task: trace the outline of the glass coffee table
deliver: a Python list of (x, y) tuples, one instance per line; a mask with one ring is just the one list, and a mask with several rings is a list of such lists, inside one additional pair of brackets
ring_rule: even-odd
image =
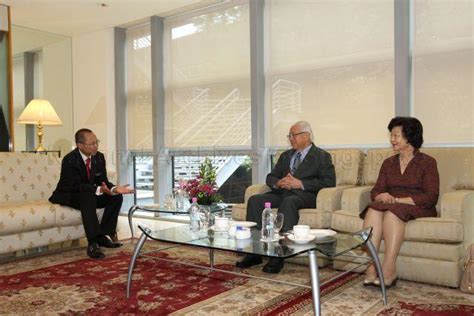
[[(133, 214), (137, 211), (141, 211), (153, 213), (158, 214), (181, 215), (189, 215), (188, 210), (175, 210), (167, 208), (157, 204), (152, 205), (134, 205), (129, 209), (128, 214), (128, 219), (131, 235), (132, 240), (134, 239), (133, 220)], [(215, 214), (220, 212), (224, 212), (227, 209), (228, 205), (224, 203), (216, 203), (208, 206), (200, 205), (200, 207), (208, 207), (211, 214)]]
[[(316, 315), (321, 315), (320, 288), (317, 259), (318, 254), (323, 257), (331, 259), (344, 256), (356, 257), (365, 261), (350, 270), (342, 272), (340, 276), (348, 273), (359, 266), (373, 261), (381, 281), (381, 287), (384, 305), (387, 305), (386, 291), (380, 262), (375, 249), (370, 240), (372, 228), (367, 228), (351, 235), (338, 234), (304, 244), (297, 244), (284, 237), (276, 242), (267, 243), (260, 241), (260, 230), (251, 229), (251, 238), (238, 240), (225, 233), (219, 233), (209, 229), (204, 229), (194, 232), (190, 230), (189, 225), (160, 230), (154, 230), (142, 224), (137, 225), (142, 233), (134, 249), (128, 270), (126, 296), (130, 297), (133, 270), (137, 259), (143, 246), (147, 239), (173, 243), (173, 245), (153, 251), (155, 252), (183, 245), (205, 248), (209, 250), (209, 266), (198, 265), (152, 256), (155, 260), (161, 260), (247, 277), (261, 279), (279, 283), (308, 288), (312, 290), (313, 309)], [(300, 284), (249, 275), (238, 272), (219, 269), (214, 267), (214, 250), (220, 250), (265, 256), (272, 258), (280, 258), (284, 259), (307, 253), (309, 258), (310, 276), (310, 285)], [(354, 256), (348, 252), (365, 245), (371, 256)]]

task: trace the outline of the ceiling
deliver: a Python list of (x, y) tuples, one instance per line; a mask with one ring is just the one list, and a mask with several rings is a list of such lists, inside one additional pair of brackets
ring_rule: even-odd
[(224, 1), (217, 0), (101, 0), (0, 0), (0, 4), (8, 5), (11, 9), (11, 24), (67, 36), (74, 36), (116, 26), (123, 26), (146, 20), (150, 16), (156, 15), (166, 17)]

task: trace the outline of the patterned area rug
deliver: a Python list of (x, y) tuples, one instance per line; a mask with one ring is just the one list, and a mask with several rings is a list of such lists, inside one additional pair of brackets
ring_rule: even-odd
[[(133, 245), (127, 244), (119, 250), (107, 250), (107, 256), (104, 260), (98, 261), (86, 258), (85, 249), (73, 250), (62, 253), (0, 265), (0, 314), (62, 314), (115, 315), (119, 314), (190, 315), (312, 315), (311, 293), (307, 289), (201, 269), (143, 257), (138, 259), (133, 280), (131, 298), (127, 301), (125, 293), (127, 270)], [(383, 307), (380, 291), (374, 288), (366, 288), (361, 285), (362, 277), (357, 274), (349, 274), (331, 282), (322, 289), (322, 310), (325, 315), (474, 315), (474, 296), (451, 289), (410, 282), (399, 282), (396, 289), (388, 291), (389, 305)], [(306, 266), (287, 263), (282, 273), (270, 276), (261, 272), (261, 265), (245, 271), (246, 273), (299, 283), (309, 284), (309, 272)], [(194, 248), (180, 247), (166, 250), (159, 256), (202, 265), (207, 262), (207, 250)], [(215, 261), (218, 269), (233, 270), (233, 263), (240, 258), (229, 252), (216, 252)], [(320, 270), (320, 280), (328, 280), (339, 272), (325, 268)], [(145, 246), (145, 251), (155, 249), (163, 244), (148, 242)]]

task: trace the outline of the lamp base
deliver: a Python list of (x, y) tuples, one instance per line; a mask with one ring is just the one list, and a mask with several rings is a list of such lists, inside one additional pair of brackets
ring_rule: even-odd
[(46, 151), (46, 148), (43, 147), (41, 143), (35, 150), (37, 152), (41, 152)]

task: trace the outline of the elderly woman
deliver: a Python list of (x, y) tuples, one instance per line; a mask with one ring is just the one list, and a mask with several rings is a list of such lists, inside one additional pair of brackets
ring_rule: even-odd
[[(423, 142), (423, 127), (418, 119), (409, 117), (394, 117), (387, 126), (390, 133), (390, 142), (394, 151), (399, 153), (386, 159), (383, 163), (375, 186), (371, 192), (372, 203), (359, 215), (364, 221), (364, 227), (373, 227), (371, 240), (378, 251), (382, 237), (384, 239), (385, 249), (385, 254), (382, 267), (386, 287), (396, 286), (397, 277), (396, 268), (396, 260), (402, 243), (404, 239), (405, 227), (406, 222), (421, 217), (437, 217), (436, 207), (439, 194), (439, 176), (435, 159), (418, 151)], [(379, 286), (381, 282), (377, 279), (375, 267), (372, 265), (367, 268), (364, 285), (368, 286), (372, 285)]]

